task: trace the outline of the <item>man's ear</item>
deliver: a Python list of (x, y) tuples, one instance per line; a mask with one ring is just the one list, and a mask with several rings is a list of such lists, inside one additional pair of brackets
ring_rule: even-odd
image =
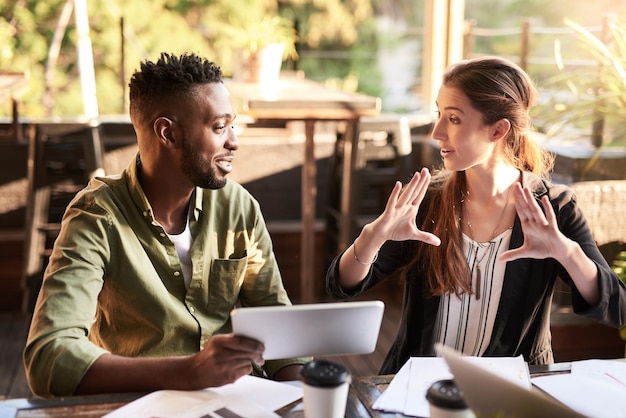
[(153, 128), (155, 134), (160, 143), (168, 148), (172, 148), (176, 147), (176, 141), (174, 135), (174, 122), (170, 119), (164, 116), (160, 116), (154, 121)]
[(507, 136), (511, 128), (511, 124), (509, 120), (504, 117), (496, 122), (493, 126), (492, 133), (492, 141), (497, 141)]

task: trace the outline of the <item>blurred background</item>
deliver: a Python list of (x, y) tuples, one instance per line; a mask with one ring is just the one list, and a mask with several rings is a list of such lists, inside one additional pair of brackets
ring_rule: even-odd
[[(618, 21), (626, 17), (626, 2), (619, 0), (576, 1), (564, 0), (369, 0), (78, 0), (0, 0), (0, 71), (25, 72), (28, 81), (27, 92), (20, 97), (20, 114), (26, 117), (53, 115), (78, 115), (83, 113), (78, 48), (84, 37), (77, 23), (79, 17), (87, 20), (96, 85), (97, 106), (100, 114), (123, 114), (127, 112), (126, 88), (129, 77), (143, 59), (158, 57), (159, 52), (197, 52), (220, 64), (227, 76), (236, 73), (237, 51), (251, 43), (270, 39), (266, 27), (283, 30), (283, 40), (287, 39), (284, 29), (294, 30), (293, 48), (286, 51), (282, 69), (302, 70), (308, 78), (383, 98), (383, 110), (395, 112), (419, 112), (425, 42), (440, 42), (441, 48), (446, 48), (447, 39), (430, 39), (437, 33), (428, 29), (434, 14), (426, 9), (447, 2), (454, 16), (466, 38), (464, 55), (498, 54), (519, 60), (521, 52), (528, 54), (526, 68), (540, 84), (562, 70), (558, 65), (559, 58), (571, 65), (593, 59), (592, 53), (581, 46), (579, 37), (565, 19), (573, 21), (600, 36), (602, 21), (608, 13)], [(529, 51), (521, 51), (523, 25), (530, 25)], [(9, 116), (12, 110), (7, 102), (0, 109), (0, 116)], [(85, 3), (86, 12), (73, 11), (75, 4)]]

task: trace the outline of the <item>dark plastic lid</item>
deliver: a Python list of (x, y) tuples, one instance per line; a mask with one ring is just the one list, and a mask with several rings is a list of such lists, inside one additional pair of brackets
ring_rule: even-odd
[(457, 387), (453, 380), (441, 380), (432, 384), (428, 390), (426, 396), (427, 399), (431, 404), (441, 408), (452, 409), (457, 409), (459, 410), (468, 408), (462, 396), (462, 392)]
[(300, 373), (303, 382), (309, 385), (319, 387), (335, 387), (351, 380), (349, 371), (343, 366), (326, 360), (313, 360), (305, 365), (302, 369)]

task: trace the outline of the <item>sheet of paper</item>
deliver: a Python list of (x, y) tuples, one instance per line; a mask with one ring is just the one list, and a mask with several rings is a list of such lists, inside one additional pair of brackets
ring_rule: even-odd
[(533, 384), (569, 407), (584, 415), (591, 417), (626, 417), (626, 362), (609, 360), (585, 360), (572, 362), (571, 373), (536, 377), (531, 379)]
[(603, 379), (607, 379), (611, 382), (622, 384), (626, 387), (626, 361), (602, 360), (594, 359), (596, 360), (585, 360), (572, 362), (571, 373), (576, 375), (581, 374), (592, 375), (596, 375)]
[(213, 388), (195, 391), (183, 391), (165, 390), (153, 392), (134, 401), (106, 415), (105, 418), (121, 418), (131, 416), (135, 418), (221, 418), (225, 417), (234, 418), (242, 417), (249, 418), (275, 418), (279, 417), (273, 411), (302, 398), (302, 389), (298, 386), (269, 380), (251, 376), (243, 376), (234, 383), (217, 388)]
[(216, 388), (207, 389), (221, 396), (239, 397), (248, 401), (254, 402), (269, 410), (276, 410), (303, 397), (303, 392), (300, 385), (295, 385), (285, 382), (279, 382), (252, 376), (243, 376), (234, 383)]
[(429, 404), (426, 398), (427, 389), (435, 382), (441, 380), (450, 379), (453, 377), (444, 359), (440, 357), (429, 358), (425, 357), (415, 357), (411, 359), (411, 374), (408, 389), (409, 396), (406, 397), (406, 403), (404, 407), (404, 414), (412, 416), (425, 417), (429, 417)]
[(602, 377), (571, 374), (558, 374), (538, 377), (532, 379), (533, 384), (566, 405), (585, 416), (601, 418), (612, 417), (626, 417), (626, 389), (623, 385), (603, 379)]
[[(426, 393), (431, 384), (439, 380), (449, 379), (453, 377), (444, 359), (440, 357), (411, 357), (392, 380), (388, 387), (373, 405), (373, 409), (389, 412), (402, 413), (409, 416), (424, 417), (429, 417), (429, 405), (426, 399)], [(525, 388), (531, 388), (530, 376), (527, 365), (521, 355), (517, 357), (467, 357), (472, 361)]]
[(407, 393), (410, 377), (411, 359), (408, 360), (395, 375), (385, 391), (377, 398), (373, 404), (373, 409), (389, 412), (403, 413), (406, 401)]

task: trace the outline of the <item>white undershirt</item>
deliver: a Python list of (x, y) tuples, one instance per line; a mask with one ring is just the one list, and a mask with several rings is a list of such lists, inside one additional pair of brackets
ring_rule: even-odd
[(167, 234), (170, 239), (175, 246), (180, 261), (185, 287), (188, 289), (190, 285), (192, 276), (192, 263), (190, 250), (193, 240), (190, 230), (189, 223), (189, 217), (184, 230), (182, 233), (175, 235)]
[(477, 243), (463, 233), (463, 243), (467, 261), (470, 268), (472, 280), (472, 288), (476, 290), (476, 270), (477, 262), (484, 256), (480, 262), (481, 277), (480, 294), (477, 300), (476, 295), (462, 294), (460, 298), (453, 294), (441, 297), (435, 330), (434, 341), (453, 348), (467, 355), (478, 356), (483, 354), (490, 341), (502, 290), (506, 263), (497, 260), (498, 256), (508, 249), (512, 230), (509, 228), (491, 241), (486, 243)]

